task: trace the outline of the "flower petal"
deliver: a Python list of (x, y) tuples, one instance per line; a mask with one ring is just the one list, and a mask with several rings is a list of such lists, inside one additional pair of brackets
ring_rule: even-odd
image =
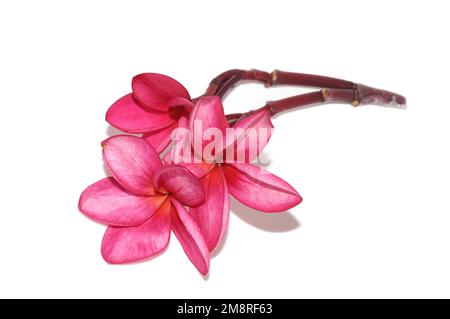
[(234, 161), (249, 163), (253, 161), (262, 151), (270, 139), (273, 129), (273, 125), (271, 121), (269, 112), (265, 109), (253, 113), (237, 121), (232, 127), (234, 134), (233, 138), (228, 137), (227, 146), (227, 153), (231, 150), (229, 142), (233, 143), (232, 147), (234, 151), (233, 154), (226, 154), (233, 158), (234, 156)]
[(170, 143), (172, 139), (172, 132), (177, 128), (177, 124), (176, 122), (171, 125), (163, 129), (156, 131), (150, 132), (146, 134), (143, 135), (143, 138), (152, 145), (156, 152), (160, 153), (165, 150)]
[(183, 157), (183, 155), (179, 156), (174, 155), (173, 151), (176, 149), (172, 148), (169, 152), (166, 153), (163, 160), (166, 165), (176, 165), (184, 167), (187, 169), (199, 179), (207, 175), (210, 171), (216, 167), (216, 163), (211, 163), (203, 162), (194, 155), (191, 152), (191, 155)]
[(166, 165), (179, 165), (185, 167), (198, 178), (205, 176), (208, 172), (217, 165), (214, 163), (210, 163), (202, 162), (202, 159), (196, 155), (192, 149), (191, 144), (191, 139), (190, 132), (187, 128), (184, 117), (181, 117), (178, 123), (178, 128), (174, 135), (175, 142), (171, 150), (166, 153), (163, 160)]
[(179, 125), (173, 137), (175, 143), (173, 145), (169, 152), (167, 152), (163, 159), (164, 163), (167, 165), (179, 165), (183, 166), (187, 168), (191, 171), (199, 178), (200, 178), (207, 174), (211, 169), (215, 167), (215, 163), (206, 163), (202, 161), (201, 157), (194, 153), (192, 146), (192, 142), (190, 130), (188, 128), (188, 124), (185, 117), (181, 117), (179, 121)]
[(162, 251), (168, 244), (170, 236), (170, 224), (171, 208), (170, 200), (166, 200), (155, 214), (143, 224), (135, 227), (109, 227), (104, 235), (101, 249), (103, 258), (108, 262), (114, 264), (131, 262), (150, 257)]
[(190, 99), (182, 97), (177, 96), (169, 100), (168, 104), (171, 109), (181, 110), (181, 111), (185, 110), (188, 112), (190, 112), (193, 108), (193, 103)]
[(172, 198), (171, 200), (174, 210), (171, 216), (172, 225), (172, 229), (182, 246), (187, 256), (201, 274), (206, 275), (209, 271), (210, 257), (208, 248), (200, 229), (193, 218), (177, 200)]
[(285, 181), (261, 168), (248, 163), (222, 164), (223, 172), (227, 181), (228, 188), (230, 193), (245, 205), (258, 210), (266, 212), (280, 212), (291, 208), (301, 203), (302, 199), (295, 189)]
[(101, 180), (91, 185), (83, 191), (80, 197), (79, 204), (80, 211), (96, 221), (114, 226), (133, 226), (140, 225), (149, 218), (159, 209), (166, 196), (137, 196), (129, 193), (112, 178), (110, 177)]
[(125, 135), (117, 135), (107, 139), (102, 143), (103, 149), (103, 158), (108, 169), (116, 180), (128, 191), (138, 195), (154, 195), (153, 178), (154, 173), (163, 168), (162, 162), (157, 153), (147, 141), (140, 137)]
[[(173, 140), (178, 141), (178, 137), (183, 137), (176, 133), (179, 131), (182, 132), (188, 132), (187, 125), (188, 118), (184, 115), (180, 115), (177, 123), (174, 123), (168, 127), (162, 130), (148, 133), (143, 136), (155, 149), (159, 153), (163, 152), (169, 145)], [(186, 143), (190, 142), (187, 138)], [(166, 155), (170, 153), (169, 151)]]
[(221, 235), (225, 233), (227, 229), (230, 210), (229, 201), (229, 196), (226, 182), (224, 177), (220, 168), (215, 168), (201, 180), (205, 188), (206, 196), (206, 200), (202, 205), (190, 209), (191, 214), (194, 218), (199, 226), (206, 241), (210, 252), (216, 247), (221, 237)]
[(177, 81), (165, 75), (154, 73), (144, 73), (138, 75), (133, 78), (132, 83), (133, 93), (135, 97), (143, 107), (158, 111), (167, 111), (170, 105), (169, 104), (170, 100), (177, 97), (181, 97), (190, 100), (189, 92)]
[(194, 145), (195, 152), (199, 153), (199, 151), (203, 152), (203, 149), (207, 144), (215, 142), (207, 139), (205, 135), (214, 134), (220, 135), (220, 139), (214, 141), (221, 144), (216, 144), (216, 153), (221, 152), (225, 145), (226, 130), (228, 127), (228, 123), (225, 117), (223, 107), (220, 98), (216, 96), (207, 96), (199, 99), (196, 103), (191, 113), (189, 121), (189, 128), (191, 132)]
[(183, 167), (179, 166), (167, 166), (162, 169), (156, 174), (154, 176), (154, 185), (162, 191), (168, 191), (170, 194), (184, 205), (189, 206), (195, 206), (204, 202), (205, 198), (205, 192), (202, 184), (190, 171)]
[(114, 127), (122, 131), (130, 133), (144, 133), (157, 130), (160, 130), (167, 127), (176, 121), (178, 116), (177, 112), (160, 112), (145, 110), (141, 107), (131, 93), (126, 95), (114, 103), (108, 110), (106, 114), (106, 121)]
[(182, 163), (177, 164), (186, 168), (194, 175), (199, 179), (203, 177), (216, 167), (216, 164), (202, 162), (204, 163), (186, 163), (182, 162)]

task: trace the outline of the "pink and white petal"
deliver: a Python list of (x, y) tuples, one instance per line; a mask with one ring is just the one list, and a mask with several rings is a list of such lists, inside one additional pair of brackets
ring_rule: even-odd
[(141, 224), (151, 217), (159, 208), (167, 196), (139, 196), (131, 194), (116, 182), (113, 178), (109, 177), (101, 180), (91, 185), (83, 191), (80, 197), (79, 204), (79, 209), (87, 216), (96, 221), (114, 226), (136, 226)]
[(228, 127), (228, 123), (225, 117), (223, 107), (220, 98), (216, 96), (207, 96), (199, 99), (196, 103), (191, 113), (189, 121), (189, 128), (192, 134), (195, 150), (197, 153), (196, 140), (202, 148), (211, 141), (205, 139), (205, 132), (213, 133), (217, 130), (217, 134), (221, 134), (222, 149), (217, 151), (221, 151), (225, 145), (225, 138), (226, 130)]
[(103, 258), (109, 263), (116, 264), (132, 262), (153, 256), (164, 250), (169, 242), (170, 234), (170, 228), (171, 205), (170, 200), (166, 200), (155, 214), (143, 224), (133, 227), (114, 227), (110, 226), (103, 237), (101, 250)]
[(184, 251), (189, 259), (201, 274), (205, 275), (209, 272), (210, 258), (209, 250), (201, 231), (194, 219), (184, 207), (177, 200), (172, 198), (171, 200), (173, 207), (173, 211), (171, 217), (171, 222), (172, 230), (181, 244)]
[(139, 195), (154, 195), (153, 176), (156, 172), (163, 168), (162, 162), (158, 154), (148, 142), (144, 139), (139, 137), (127, 135), (117, 135), (109, 138), (102, 143), (103, 149), (103, 155), (104, 161), (108, 169), (116, 180), (127, 190), (132, 193)]
[(227, 230), (230, 210), (229, 201), (229, 195), (225, 178), (224, 177), (220, 168), (215, 168), (201, 180), (205, 188), (206, 196), (205, 202), (201, 205), (190, 209), (191, 215), (193, 216), (200, 228), (208, 245), (209, 251), (213, 251), (217, 245), (221, 237)]
[(287, 210), (301, 203), (302, 199), (296, 190), (285, 181), (261, 168), (248, 163), (237, 163), (233, 164), (226, 164), (222, 165), (222, 169), (227, 182), (229, 192), (241, 202), (246, 205), (257, 210), (268, 212), (278, 212)]
[(154, 175), (154, 185), (162, 192), (168, 192), (175, 198), (184, 205), (192, 207), (203, 203), (205, 199), (205, 192), (202, 183), (186, 168), (179, 166), (166, 166)]
[(163, 152), (165, 150), (172, 140), (172, 133), (177, 127), (178, 126), (176, 122), (163, 129), (147, 133), (143, 135), (143, 138), (159, 153)]
[(132, 87), (134, 96), (142, 106), (148, 109), (159, 111), (166, 111), (170, 108), (169, 101), (174, 98), (181, 97), (190, 100), (189, 92), (177, 81), (172, 78), (165, 75), (154, 73), (143, 73), (134, 77), (132, 81)]
[[(248, 163), (253, 161), (262, 151), (270, 139), (273, 129), (273, 125), (271, 121), (269, 112), (265, 109), (253, 113), (237, 121), (232, 128), (234, 133), (232, 137), (227, 137), (227, 153), (233, 148), (234, 152), (232, 157), (235, 161)], [(230, 144), (231, 141), (232, 147)]]
[(106, 121), (114, 127), (122, 131), (129, 133), (145, 133), (151, 131), (163, 129), (176, 122), (177, 119), (175, 114), (168, 112), (160, 112), (145, 110), (141, 107), (134, 97), (132, 93), (126, 95), (114, 103), (108, 110), (106, 114)]

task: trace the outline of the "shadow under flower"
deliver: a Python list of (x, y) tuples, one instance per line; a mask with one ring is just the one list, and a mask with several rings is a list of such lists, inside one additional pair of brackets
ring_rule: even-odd
[[(230, 207), (232, 212), (239, 218), (248, 224), (256, 228), (269, 232), (286, 232), (294, 230), (300, 227), (301, 223), (288, 211), (277, 213), (266, 213), (252, 209), (244, 205), (234, 198), (235, 197), (230, 196)], [(225, 245), (228, 235), (228, 231), (226, 231), (215, 249), (212, 251), (211, 256), (213, 258), (220, 254)]]
[(294, 230), (301, 226), (300, 222), (288, 211), (277, 213), (267, 213), (255, 210), (248, 207), (244, 205), (231, 196), (230, 199), (230, 206), (235, 215), (245, 222), (255, 227), (268, 232), (286, 232)]
[[(108, 125), (106, 131), (106, 135), (109, 137), (116, 135), (122, 134), (126, 134), (128, 133), (125, 133), (117, 129), (110, 125)], [(128, 134), (130, 135), (132, 135), (133, 134)]]

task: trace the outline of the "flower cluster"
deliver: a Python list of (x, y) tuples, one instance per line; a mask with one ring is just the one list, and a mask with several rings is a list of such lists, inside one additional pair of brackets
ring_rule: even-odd
[[(141, 137), (130, 135), (115, 135), (102, 142), (104, 162), (111, 176), (101, 180), (88, 187), (80, 196), (79, 210), (92, 219), (109, 226), (103, 238), (101, 249), (103, 258), (110, 263), (126, 263), (148, 258), (162, 252), (168, 244), (171, 229), (180, 242), (188, 258), (203, 275), (208, 274), (210, 252), (214, 250), (227, 229), (230, 211), (229, 196), (233, 196), (248, 207), (265, 212), (282, 212), (300, 203), (302, 199), (295, 189), (282, 179), (251, 163), (260, 153), (270, 138), (273, 128), (268, 110), (260, 110), (238, 120), (232, 126), (228, 124), (220, 98), (216, 96), (201, 97), (193, 103), (188, 92), (180, 83), (164, 75), (148, 73), (134, 77), (132, 83), (133, 92), (121, 98), (110, 107), (106, 114), (106, 120), (114, 127), (127, 133), (140, 133)], [(172, 147), (162, 160), (160, 154), (168, 147)], [(169, 146), (173, 139), (175, 144)]]
[[(407, 99), (397, 94), (352, 83), (348, 81), (312, 75), (275, 71), (271, 74), (255, 70), (230, 70), (215, 78), (203, 96), (193, 99), (181, 84), (168, 76), (152, 73), (139, 74), (132, 79), (132, 92), (119, 99), (107, 111), (106, 120), (114, 127), (128, 134), (115, 135), (102, 142), (103, 159), (110, 175), (86, 188), (80, 196), (79, 210), (93, 220), (108, 225), (101, 246), (102, 257), (109, 263), (126, 263), (146, 259), (161, 253), (168, 245), (172, 230), (189, 259), (202, 275), (209, 273), (210, 254), (217, 246), (227, 229), (230, 211), (230, 195), (248, 207), (264, 212), (283, 212), (301, 203), (302, 199), (296, 190), (284, 180), (253, 164), (271, 138), (273, 127), (270, 116), (291, 108), (321, 103), (338, 102), (350, 103), (355, 106), (372, 101), (387, 105), (403, 106)], [(322, 90), (277, 101), (269, 102), (261, 108), (252, 112), (225, 115), (221, 100), (226, 91), (239, 81), (248, 79), (262, 82), (267, 85), (284, 84), (322, 86)]]

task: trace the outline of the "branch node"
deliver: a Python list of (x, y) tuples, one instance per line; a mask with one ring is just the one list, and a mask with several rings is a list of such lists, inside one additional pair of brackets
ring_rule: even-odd
[(354, 99), (351, 104), (354, 107), (356, 107), (360, 105), (360, 96), (358, 86), (359, 85), (355, 84), (353, 85)]
[(278, 79), (278, 70), (275, 70), (271, 72), (272, 82), (273, 83), (277, 81)]

